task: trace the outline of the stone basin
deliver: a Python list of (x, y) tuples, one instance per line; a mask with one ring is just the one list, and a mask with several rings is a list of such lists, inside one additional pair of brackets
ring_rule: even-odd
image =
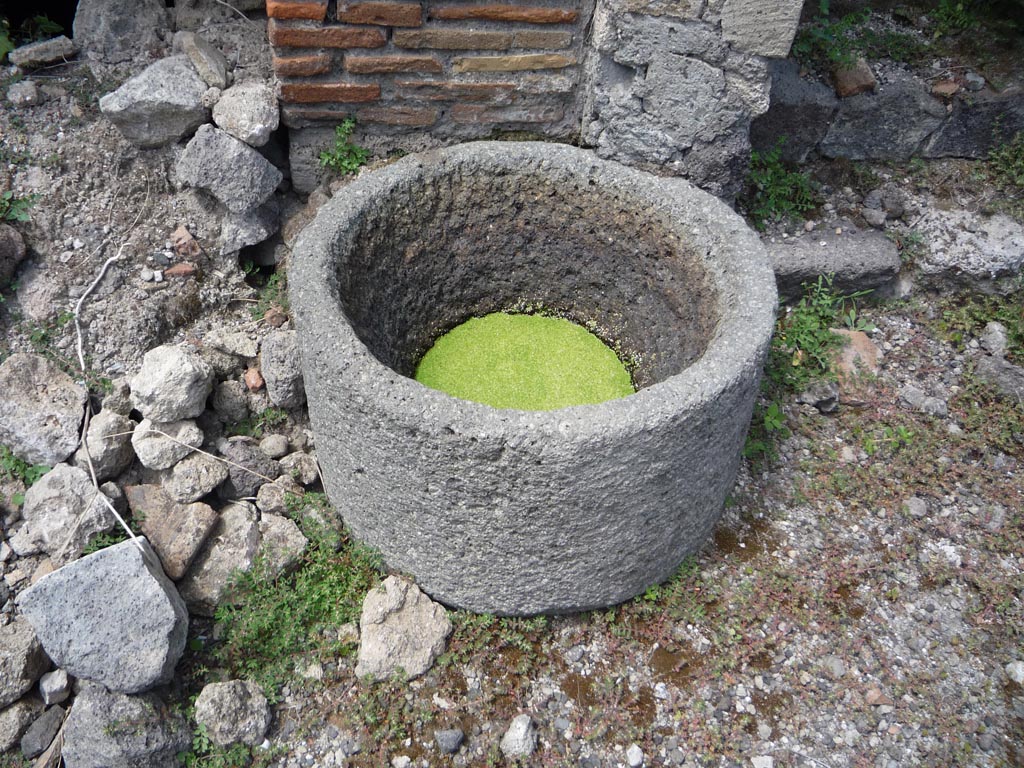
[[(311, 420), (328, 498), (358, 539), (380, 550), (390, 568), (413, 576), (426, 592), (449, 606), (506, 615), (578, 611), (622, 602), (670, 576), (684, 558), (706, 543), (734, 481), (773, 326), (777, 299), (774, 277), (761, 242), (728, 206), (680, 179), (658, 178), (562, 144), (481, 142), (406, 157), (380, 170), (364, 173), (337, 193), (298, 239), (289, 270), (290, 298), (299, 334)], [(593, 329), (630, 366), (638, 392), (619, 400), (549, 411), (499, 410), (432, 390), (411, 379), (418, 361), (438, 336), (471, 317), (505, 310), (556, 313)]]

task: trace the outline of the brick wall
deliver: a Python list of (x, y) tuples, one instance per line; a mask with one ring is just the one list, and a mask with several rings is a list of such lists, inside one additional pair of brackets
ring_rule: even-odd
[(568, 136), (579, 127), (574, 92), (579, 81), (585, 28), (589, 15), (582, 0), (567, 0), (497, 3), (466, 0), (383, 1), (267, 0), (269, 31), (285, 124), (292, 128), (332, 125), (353, 114), (364, 131), (376, 137), (426, 133), (438, 138), (460, 139), (487, 136), (500, 129), (531, 130), (550, 136)]

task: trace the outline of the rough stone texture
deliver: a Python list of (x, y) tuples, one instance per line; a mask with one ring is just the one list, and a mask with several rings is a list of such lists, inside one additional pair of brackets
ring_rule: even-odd
[(190, 133), (207, 120), (208, 112), (202, 101), (207, 87), (185, 56), (172, 56), (155, 62), (114, 91), (103, 96), (99, 102), (100, 110), (130, 142), (144, 148), (160, 147), (174, 142)]
[(832, 230), (766, 244), (775, 274), (779, 293), (786, 298), (800, 296), (802, 283), (815, 281), (819, 275), (833, 274), (834, 278), (833, 286), (838, 291), (847, 292), (879, 288), (895, 278), (901, 267), (898, 249), (895, 244), (881, 233), (870, 230), (852, 232), (844, 228), (844, 234), (836, 235)]
[(939, 397), (929, 396), (922, 390), (915, 386), (908, 384), (900, 389), (900, 398), (910, 406), (913, 410), (933, 416), (944, 418), (948, 413), (948, 405)]
[(111, 690), (126, 693), (137, 693), (170, 680), (184, 649), (188, 625), (188, 615), (183, 602), (160, 566), (158, 559), (144, 539), (125, 541), (87, 556), (44, 577), (18, 597), (18, 604), (35, 629), (44, 649), (57, 665), (76, 677), (100, 683)]
[(858, 160), (888, 160), (907, 161), (918, 149), (924, 140), (936, 130), (946, 117), (946, 110), (942, 103), (930, 94), (925, 84), (912, 77), (904, 77), (883, 85), (876, 94), (860, 94), (841, 101), (834, 121), (819, 149), (826, 157)]
[(187, 57), (200, 76), (208, 86), (222, 90), (228, 87), (229, 80), (228, 74), (229, 68), (227, 60), (221, 52), (204, 38), (190, 31), (178, 31), (174, 37), (174, 45), (182, 51)]
[(131, 438), (132, 446), (141, 464), (148, 468), (158, 470), (167, 469), (173, 466), (191, 453), (193, 448), (199, 447), (203, 441), (203, 433), (194, 421), (187, 420), (162, 423), (144, 419), (135, 429)]
[[(584, 89), (587, 99), (583, 112), (583, 137), (603, 157), (663, 173), (682, 175), (715, 194), (731, 198), (738, 190), (745, 173), (750, 146), (748, 133), (751, 119), (767, 110), (770, 80), (765, 59), (728, 46), (721, 36), (721, 31), (712, 17), (682, 21), (678, 18), (638, 15), (619, 0), (598, 3)], [(767, 4), (758, 4), (770, 13)]]
[[(784, 0), (766, 3), (761, 0), (724, 0), (720, 14), (724, 39), (739, 50), (762, 56), (780, 58), (788, 55), (799, 21), (804, 0)], [(716, 15), (712, 12), (705, 17), (713, 21)], [(711, 2), (712, 8), (720, 3)]]
[(877, 87), (877, 81), (870, 67), (865, 59), (859, 57), (851, 67), (837, 67), (833, 73), (836, 94), (841, 98), (846, 98), (856, 95), (875, 91)]
[(168, 496), (160, 486), (153, 485), (127, 486), (125, 492), (133, 515), (140, 520), (140, 529), (158, 555), (165, 572), (173, 580), (178, 580), (185, 574), (189, 566), (216, 525), (219, 518), (216, 512), (209, 506), (201, 503), (177, 504)]
[(512, 759), (531, 756), (536, 748), (537, 742), (537, 733), (530, 716), (525, 713), (514, 717), (500, 742), (500, 749), (507, 758)]
[(18, 745), (22, 736), (32, 723), (43, 711), (43, 704), (37, 696), (26, 696), (5, 709), (0, 709), (0, 754)]
[(232, 680), (224, 683), (212, 683), (205, 686), (197, 698), (195, 704), (195, 716), (197, 724), (205, 727), (211, 741), (223, 748), (238, 743), (255, 746), (261, 743), (272, 719), (271, 711), (266, 698), (259, 685), (248, 681)]
[(85, 389), (45, 358), (34, 354), (16, 353), (7, 358), (0, 366), (0, 390), (6, 394), (0, 400), (0, 442), (10, 448), (13, 454), (31, 464), (55, 465), (69, 456), (77, 447), (87, 394)]
[(7, 224), (0, 223), (0, 288), (6, 287), (13, 277), (17, 268), (24, 259), (26, 254), (26, 249), (24, 240), (18, 230)]
[[(87, 434), (88, 449), (93, 468), (100, 482), (115, 478), (128, 467), (135, 455), (131, 444), (132, 434), (136, 426), (131, 420), (110, 410), (104, 410), (91, 417)], [(88, 472), (89, 465), (84, 448), (79, 448), (74, 454), (71, 461), (73, 465)]]
[(129, 380), (132, 402), (145, 418), (158, 422), (171, 422), (196, 417), (205, 410), (206, 400), (212, 389), (213, 377), (209, 366), (195, 351), (180, 345), (164, 345), (150, 350), (144, 355), (142, 365), (138, 373)]
[(242, 213), (256, 208), (266, 202), (283, 178), (279, 170), (255, 150), (232, 136), (210, 125), (204, 125), (196, 133), (177, 162), (176, 172), (181, 183), (208, 191), (234, 213)]
[(438, 730), (434, 732), (434, 739), (440, 751), (445, 754), (453, 754), (457, 753), (464, 739), (464, 732), (458, 728)]
[(91, 538), (97, 534), (109, 531), (114, 527), (116, 521), (105, 502), (109, 497), (95, 489), (87, 473), (66, 464), (59, 464), (26, 491), (22, 513), (25, 523), (10, 540), (11, 547), (21, 556), (46, 552), (57, 568), (79, 557)]
[(47, 40), (43, 40), (18, 47), (8, 54), (8, 62), (23, 69), (31, 69), (56, 62), (61, 62), (73, 58), (77, 51), (73, 42), (65, 36), (61, 35)]
[(35, 758), (44, 752), (49, 747), (63, 723), (65, 716), (64, 708), (55, 705), (47, 710), (31, 724), (22, 737), (20, 746), (25, 757), (29, 759)]
[(230, 213), (224, 217), (221, 232), (221, 249), (223, 255), (239, 250), (244, 247), (260, 243), (268, 239), (280, 229), (280, 206), (272, 197), (268, 202), (253, 210), (240, 213)]
[(287, 436), (280, 434), (271, 434), (261, 439), (259, 445), (260, 449), (264, 454), (273, 459), (280, 459), (289, 453), (290, 448)]
[(49, 662), (30, 623), (20, 616), (9, 624), (0, 628), (0, 710), (14, 702), (31, 689), (34, 684), (49, 667)]
[(64, 702), (70, 696), (71, 686), (66, 670), (58, 669), (43, 675), (39, 681), (39, 691), (44, 703), (48, 706)]
[(162, 0), (79, 0), (73, 24), (73, 35), (75, 44), (90, 57), (109, 63), (115, 63), (128, 60), (147, 50), (158, 50), (162, 47), (161, 34), (169, 28), (169, 19)]
[(920, 153), (928, 158), (953, 156), (980, 159), (986, 158), (994, 147), (1010, 139), (1019, 131), (1024, 131), (1024, 93), (1006, 95), (976, 94), (968, 100), (958, 99), (954, 101), (954, 109), (948, 120), (933, 135)]
[(261, 371), (265, 381), (269, 398), (273, 404), (285, 408), (299, 408), (305, 403), (305, 393), (297, 335), (295, 331), (274, 331), (265, 338), (261, 347)]
[(272, 132), (279, 127), (279, 111), (277, 99), (273, 87), (261, 81), (246, 81), (235, 85), (225, 91), (213, 109), (212, 116), (217, 126), (227, 133), (253, 147), (260, 147), (266, 144)]
[(304, 452), (298, 451), (282, 458), (280, 462), (283, 470), (304, 486), (312, 485), (320, 478), (319, 467), (315, 456)]
[(1020, 403), (1024, 403), (1024, 368), (1012, 364), (1002, 358), (986, 356), (980, 359), (977, 364), (977, 372), (980, 378), (993, 386), (1007, 399)]
[(33, 80), (24, 80), (15, 83), (8, 87), (6, 94), (7, 100), (16, 107), (34, 106), (43, 102), (44, 98)]
[(242, 421), (249, 416), (247, 389), (244, 383), (232, 380), (219, 383), (215, 388), (211, 400), (211, 404), (214, 410), (225, 424), (234, 424)]
[(299, 495), (303, 494), (303, 488), (288, 475), (283, 475), (272, 483), (265, 483), (260, 487), (257, 495), (256, 504), (264, 518), (268, 515), (285, 515), (288, 511), (287, 499), (289, 494)]
[(67, 768), (178, 768), (177, 753), (188, 750), (191, 745), (191, 731), (182, 715), (169, 709), (155, 694), (131, 696), (110, 692), (98, 685), (86, 685), (77, 697), (65, 724), (63, 758)]
[(236, 437), (222, 441), (218, 446), (220, 453), (233, 464), (228, 466), (229, 474), (228, 479), (220, 486), (220, 493), (225, 498), (235, 499), (255, 497), (261, 485), (278, 477), (281, 472), (280, 464), (266, 456), (259, 448), (257, 442), (251, 438), (243, 437)]
[(795, 60), (784, 59), (770, 61), (771, 89), (770, 108), (751, 123), (750, 138), (753, 148), (762, 151), (772, 150), (783, 137), (782, 158), (786, 162), (803, 163), (827, 133), (838, 105), (838, 100), (831, 89), (816, 80), (800, 78), (799, 65)]
[(1003, 214), (983, 218), (967, 210), (944, 211), (936, 209), (926, 212), (914, 225), (929, 246), (927, 253), (917, 262), (924, 280), (939, 287), (991, 280), (1006, 279), (1012, 281), (1024, 266), (1024, 226)]
[(263, 513), (259, 525), (261, 540), (260, 552), (267, 558), (269, 570), (273, 575), (279, 575), (296, 565), (307, 547), (308, 541), (294, 521), (278, 515)]
[(193, 453), (174, 465), (169, 476), (165, 481), (164, 486), (169, 495), (176, 501), (184, 503), (197, 501), (213, 491), (229, 476), (228, 467), (224, 462), (202, 453)]
[(400, 670), (410, 679), (417, 677), (428, 671), (435, 660), (443, 652), (452, 628), (444, 608), (430, 600), (414, 583), (391, 575), (379, 586), (369, 592), (364, 600), (360, 620), (360, 639), (358, 660), (355, 670), (357, 676), (381, 680), (388, 678)]
[(208, 540), (197, 556), (188, 572), (179, 584), (180, 593), (188, 605), (190, 611), (203, 616), (212, 616), (224, 594), (232, 573), (236, 570), (250, 570), (259, 549), (259, 529), (255, 510), (247, 503), (235, 503), (227, 506), (222, 512), (219, 520)]
[[(679, 179), (660, 179), (561, 145), (480, 142), (401, 160), (378, 172), (360, 175), (325, 206), (296, 244), (289, 273), (291, 304), (298, 322), (311, 419), (328, 495), (356, 536), (380, 550), (393, 569), (413, 575), (424, 590), (447, 603), (479, 611), (522, 614), (578, 610), (623, 601), (666, 577), (708, 538), (734, 479), (774, 320), (777, 296), (766, 254), (758, 239), (726, 205)], [(499, 411), (432, 391), (407, 378), (439, 328), (526, 300), (562, 310), (620, 344), (624, 355), (638, 359), (636, 395), (598, 405), (543, 412)], [(437, 210), (459, 209), (459, 219), (439, 228)], [(522, 206), (524, 226), (511, 227), (506, 211)]]

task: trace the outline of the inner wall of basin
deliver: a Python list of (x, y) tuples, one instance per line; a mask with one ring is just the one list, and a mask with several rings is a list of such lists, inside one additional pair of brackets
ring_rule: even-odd
[(718, 319), (713, 291), (700, 259), (669, 227), (659, 213), (613, 189), (602, 189), (587, 181), (557, 183), (536, 174), (466, 174), (457, 169), (438, 177), (406, 182), (363, 216), (354, 247), (338, 265), (341, 302), (354, 331), (378, 360), (404, 376), (413, 377), (418, 361), (438, 337), (473, 316), (528, 309), (566, 317), (593, 330), (633, 367), (633, 382), (640, 389), (683, 371), (704, 352)]

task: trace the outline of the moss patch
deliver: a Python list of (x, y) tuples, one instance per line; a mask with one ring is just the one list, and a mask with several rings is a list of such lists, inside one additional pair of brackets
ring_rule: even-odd
[(525, 410), (548, 410), (575, 405), (592, 404), (626, 396), (634, 392), (629, 373), (611, 349), (585, 328), (563, 319), (536, 315), (494, 313), (481, 318), (472, 318), (438, 339), (419, 364), (415, 378), (419, 382), (457, 397), (501, 408)]

